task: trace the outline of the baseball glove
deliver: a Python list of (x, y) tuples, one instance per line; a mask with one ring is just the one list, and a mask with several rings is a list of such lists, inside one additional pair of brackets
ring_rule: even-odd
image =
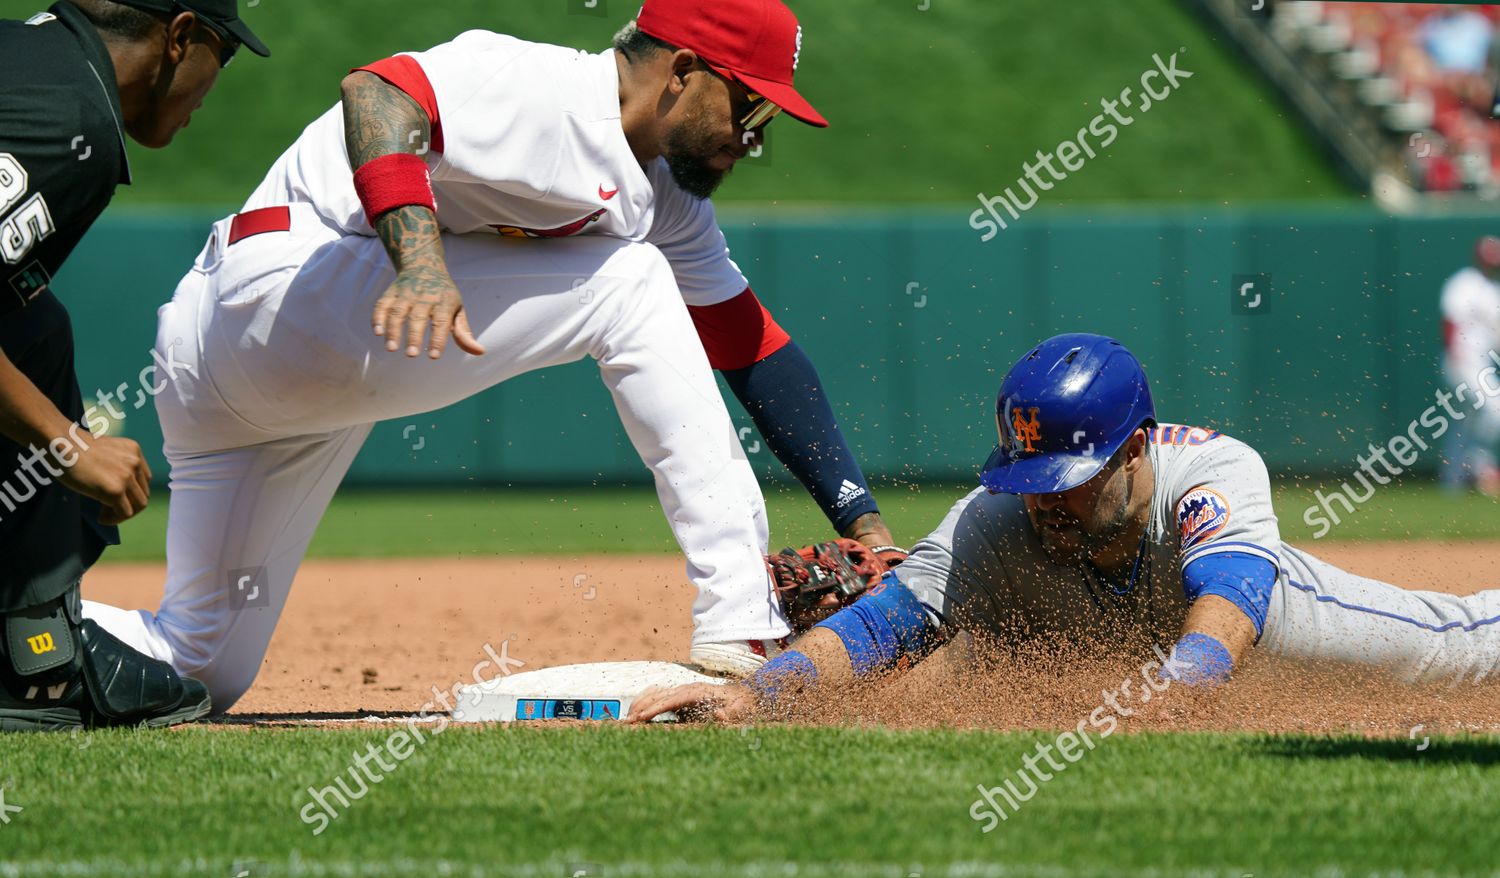
[(841, 538), (799, 549), (785, 548), (778, 554), (765, 556), (778, 597), (795, 636), (801, 634), (856, 600), (907, 555), (897, 547), (882, 546), (872, 549), (853, 539)]

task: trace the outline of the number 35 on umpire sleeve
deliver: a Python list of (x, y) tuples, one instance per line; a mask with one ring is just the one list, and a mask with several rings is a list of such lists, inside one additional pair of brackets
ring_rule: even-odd
[(16, 264), (30, 252), (37, 244), (55, 231), (55, 226), (45, 201), (40, 192), (36, 193), (13, 212), (9, 212), (25, 195), (28, 185), (27, 173), (20, 163), (10, 153), (0, 153), (0, 215), (5, 217), (0, 222), (0, 257), (8, 264)]

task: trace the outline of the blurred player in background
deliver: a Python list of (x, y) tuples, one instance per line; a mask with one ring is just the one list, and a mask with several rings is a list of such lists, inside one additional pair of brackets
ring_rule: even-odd
[(1473, 485), (1489, 497), (1500, 496), (1500, 467), (1496, 464), (1495, 449), (1500, 437), (1500, 405), (1479, 384), (1481, 372), (1498, 364), (1491, 356), (1500, 356), (1500, 271), (1500, 238), (1486, 235), (1476, 243), (1475, 264), (1460, 270), (1445, 283), (1441, 294), (1444, 346), (1443, 373), (1459, 404), (1472, 401), (1463, 418), (1451, 420), (1443, 454), (1441, 484), (1455, 492)]
[(119, 542), (116, 526), (141, 511), (148, 501), (150, 473), (137, 443), (125, 438), (92, 435), (80, 424), (85, 410), (74, 366), (70, 316), (52, 288), (52, 279), (121, 184), (131, 182), (124, 142), (127, 136), (148, 148), (166, 147), (187, 124), (241, 44), (264, 56), (266, 49), (238, 18), (235, 0), (70, 0), (26, 21), (0, 21), (0, 349), (0, 461), (18, 461), (0, 489), (0, 729), (39, 729), (116, 724), (164, 725), (203, 716), (210, 704), (203, 684), (180, 678), (168, 665), (140, 654), (81, 616), (79, 580), (106, 548)]

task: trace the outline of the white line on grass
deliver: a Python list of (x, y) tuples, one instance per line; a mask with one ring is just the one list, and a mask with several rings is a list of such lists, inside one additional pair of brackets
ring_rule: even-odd
[[(610, 862), (602, 865), (608, 878), (700, 878), (711, 875), (731, 878), (905, 878), (1063, 878), (1098, 874), (1097, 869), (1048, 864), (1014, 865), (991, 862), (961, 862), (935, 867), (848, 862), (804, 863), (785, 861), (757, 861), (741, 863), (685, 863)], [(283, 863), (262, 863), (249, 874), (259, 878), (403, 878), (416, 875), (450, 878), (551, 878), (568, 874), (569, 861), (505, 864), (491, 861), (480, 864), (424, 859), (355, 862), (335, 861), (305, 862), (295, 858)], [(0, 861), (0, 878), (94, 878), (177, 878), (181, 876), (222, 876), (228, 873), (225, 861), (194, 860), (179, 861), (176, 865), (130, 863), (114, 860), (72, 861)], [(1236, 867), (1211, 869), (1137, 870), (1109, 869), (1113, 878), (1239, 878), (1256, 869)], [(1301, 871), (1310, 878), (1348, 878), (1369, 873), (1327, 865)], [(1380, 878), (1435, 878), (1486, 873), (1431, 872), (1409, 873), (1397, 870), (1381, 870)], [(1500, 878), (1500, 871), (1490, 871), (1491, 878)]]

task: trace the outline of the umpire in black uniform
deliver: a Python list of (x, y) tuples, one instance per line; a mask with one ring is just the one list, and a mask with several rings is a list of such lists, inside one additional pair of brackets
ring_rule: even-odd
[(241, 45), (262, 56), (270, 53), (239, 18), (235, 0), (64, 0), (25, 22), (0, 20), (0, 481), (0, 729), (59, 729), (105, 725), (167, 725), (199, 718), (211, 709), (206, 688), (156, 660), (139, 654), (81, 616), (79, 580), (107, 546), (119, 543), (115, 525), (142, 511), (148, 499), (150, 474), (138, 445), (127, 438), (92, 435), (81, 422), (85, 410), (75, 371), (70, 317), (51, 285), (55, 275), (121, 183), (130, 183), (125, 137), (151, 149), (165, 147), (186, 124)]

